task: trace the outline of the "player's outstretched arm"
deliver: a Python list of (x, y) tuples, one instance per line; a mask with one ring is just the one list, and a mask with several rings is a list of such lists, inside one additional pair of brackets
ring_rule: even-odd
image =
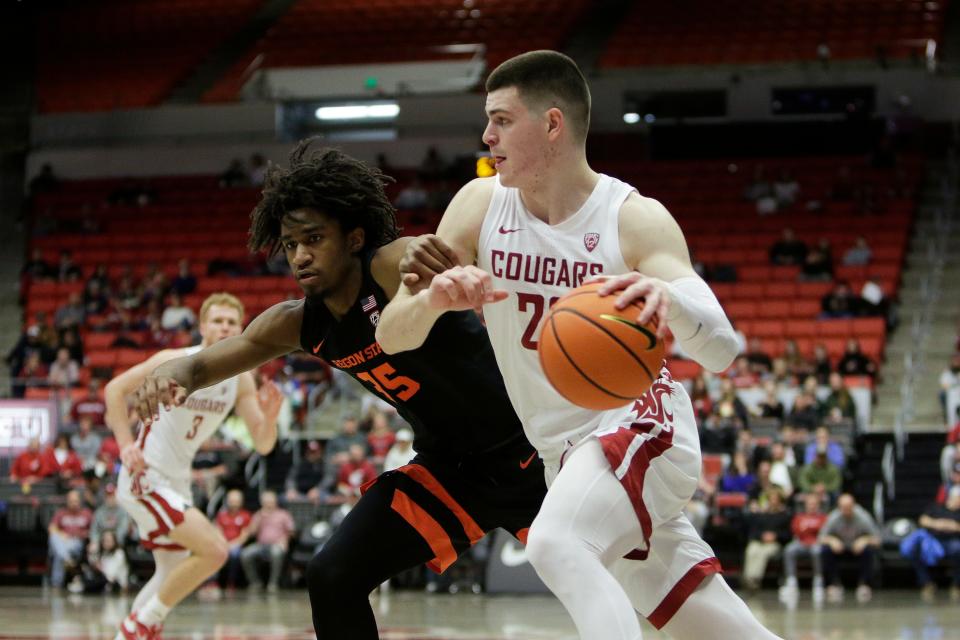
[(284, 399), (280, 389), (271, 381), (264, 379), (258, 391), (252, 373), (246, 372), (239, 376), (236, 406), (236, 412), (246, 425), (253, 441), (255, 450), (262, 455), (266, 455), (274, 448), (277, 438), (277, 419)]
[(685, 351), (696, 361), (710, 371), (718, 372), (728, 368), (738, 354), (739, 347), (734, 330), (713, 292), (694, 270), (689, 260), (689, 251), (681, 230), (669, 212), (658, 201), (633, 194), (623, 205), (620, 215), (620, 240), (625, 263), (635, 271), (608, 279), (599, 292), (602, 296), (619, 291), (617, 305), (621, 309), (640, 298), (645, 300), (644, 309), (638, 317), (638, 323), (645, 323), (657, 314), (660, 336), (668, 326)]
[(159, 417), (159, 406), (179, 406), (193, 392), (255, 368), (272, 359), (299, 349), (299, 336), (303, 315), (303, 300), (281, 302), (255, 318), (241, 335), (225, 339), (190, 356), (175, 359), (165, 363), (146, 376), (137, 391), (136, 412), (146, 425)]
[[(466, 271), (466, 267), (456, 267), (438, 274), (438, 270), (454, 263), (474, 269), (481, 225), (492, 196), (494, 183), (492, 179), (477, 179), (462, 187), (448, 207), (435, 235), (443, 241), (443, 247), (430, 243), (411, 244), (404, 259), (407, 271), (396, 295), (383, 311), (376, 332), (377, 341), (386, 353), (393, 353), (414, 349), (423, 344), (436, 321), (445, 311), (475, 308), (483, 303), (483, 296), (493, 288), (484, 288), (480, 270)], [(419, 260), (408, 260), (417, 245), (424, 249)], [(423, 288), (423, 280), (431, 278), (429, 285)]]

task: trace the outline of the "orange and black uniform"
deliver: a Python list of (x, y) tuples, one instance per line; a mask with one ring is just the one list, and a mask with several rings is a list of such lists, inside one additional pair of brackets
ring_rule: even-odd
[(488, 531), (501, 527), (523, 540), (546, 494), (542, 463), (523, 434), (522, 425), (511, 406), (485, 330), (474, 312), (444, 313), (420, 348), (393, 355), (384, 354), (375, 340), (376, 322), (389, 300), (368, 269), (374, 252), (363, 255), (363, 278), (356, 302), (340, 320), (335, 319), (321, 300), (306, 299), (300, 341), (305, 352), (316, 354), (362, 383), (366, 388), (393, 405), (414, 430), (415, 458), (403, 468), (382, 474), (370, 487), (307, 569), (317, 640), (378, 638), (377, 630), (367, 597), (370, 591), (389, 577), (425, 562), (436, 571), (442, 571)]

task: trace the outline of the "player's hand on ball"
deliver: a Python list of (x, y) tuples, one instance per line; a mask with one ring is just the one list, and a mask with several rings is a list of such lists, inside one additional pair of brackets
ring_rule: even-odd
[(142, 451), (135, 441), (126, 445), (121, 449), (120, 458), (123, 465), (129, 471), (132, 476), (142, 472), (146, 466), (144, 457)]
[(165, 376), (148, 375), (136, 392), (135, 399), (135, 408), (138, 415), (145, 425), (149, 425), (159, 418), (159, 409), (161, 405), (168, 411), (175, 406), (181, 406), (187, 397), (186, 389), (179, 384), (175, 379)]
[(601, 297), (620, 291), (614, 306), (622, 310), (634, 302), (642, 299), (644, 303), (643, 310), (637, 318), (637, 323), (642, 325), (648, 323), (656, 316), (658, 322), (656, 335), (661, 338), (665, 336), (667, 330), (666, 321), (671, 305), (671, 298), (668, 284), (661, 279), (645, 276), (637, 272), (631, 272), (619, 275), (594, 278), (587, 282), (603, 281), (603, 285), (596, 291)]
[(427, 294), (430, 306), (436, 309), (449, 310), (456, 310), (481, 309), (483, 304), (499, 302), (509, 296), (507, 291), (494, 289), (491, 275), (472, 265), (464, 267), (458, 266), (447, 270), (433, 277), (428, 289)]
[(408, 243), (405, 254), (399, 264), (402, 281), (409, 288), (416, 292), (428, 287), (434, 276), (461, 264), (455, 251), (435, 234), (426, 234), (415, 238)]

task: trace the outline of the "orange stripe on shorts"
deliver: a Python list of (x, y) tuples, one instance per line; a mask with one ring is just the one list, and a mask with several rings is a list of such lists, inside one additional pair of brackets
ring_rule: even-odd
[(410, 464), (397, 469), (423, 486), (442, 502), (457, 518), (463, 527), (472, 545), (484, 537), (485, 533), (455, 499), (448, 493), (437, 479), (423, 466), (416, 464)]
[(401, 490), (395, 489), (391, 507), (419, 533), (427, 543), (435, 556), (434, 560), (428, 563), (429, 568), (440, 574), (457, 559), (457, 553), (449, 536), (438, 522)]

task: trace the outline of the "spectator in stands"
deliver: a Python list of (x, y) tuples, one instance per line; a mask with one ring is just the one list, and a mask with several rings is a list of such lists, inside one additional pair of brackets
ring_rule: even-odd
[[(924, 537), (929, 536), (939, 543), (945, 557), (952, 569), (951, 601), (960, 599), (960, 486), (955, 486), (949, 491), (945, 504), (934, 503), (928, 506), (919, 519), (919, 524), (925, 531), (919, 535)], [(917, 577), (917, 581), (925, 600), (932, 602), (936, 589), (929, 572), (932, 558), (926, 558), (925, 545), (918, 541), (909, 546), (908, 558), (913, 562)]]
[(260, 187), (264, 184), (265, 176), (267, 170), (268, 164), (265, 157), (259, 153), (255, 153), (251, 155), (249, 162), (250, 166), (249, 177), (249, 182), (252, 187)]
[(393, 445), (396, 439), (396, 436), (390, 427), (386, 415), (378, 411), (372, 415), (371, 429), (367, 437), (367, 443), (373, 464), (382, 464), (387, 453)]
[(58, 433), (54, 445), (50, 446), (44, 451), (45, 465), (50, 468), (55, 470), (63, 484), (70, 485), (82, 481), (83, 466), (79, 458), (70, 446), (70, 437), (65, 433)]
[(426, 154), (419, 168), (419, 175), (425, 180), (435, 180), (443, 178), (448, 169), (447, 163), (441, 155), (435, 146), (430, 146), (427, 150)]
[(107, 483), (104, 489), (104, 500), (93, 513), (92, 523), (90, 529), (90, 540), (87, 553), (96, 554), (102, 536), (106, 531), (114, 534), (116, 543), (122, 547), (130, 531), (130, 520), (128, 514), (119, 504), (116, 497), (116, 485), (112, 483)]
[(220, 451), (220, 439), (210, 438), (201, 444), (191, 464), (191, 478), (196, 491), (196, 496), (199, 500), (201, 510), (205, 509), (207, 501), (217, 490), (228, 472), (228, 468)]
[(764, 165), (759, 164), (754, 167), (754, 172), (751, 182), (744, 188), (743, 195), (744, 199), (755, 203), (768, 198), (772, 198), (774, 194), (773, 187), (766, 176), (766, 170)]
[(773, 264), (778, 265), (802, 265), (807, 255), (807, 245), (802, 241), (797, 239), (792, 228), (784, 228), (781, 239), (774, 244), (770, 250), (770, 259)]
[(842, 418), (846, 418), (852, 420), (856, 420), (857, 414), (855, 402), (840, 373), (835, 372), (830, 375), (829, 380), (830, 394), (820, 403), (819, 411), (822, 418), (826, 418), (838, 412)]
[(88, 385), (86, 395), (75, 399), (71, 405), (69, 412), (71, 422), (75, 424), (79, 422), (81, 416), (89, 415), (94, 426), (102, 426), (105, 424), (104, 419), (106, 408), (100, 393), (101, 382), (97, 379), (92, 379)]
[(237, 489), (232, 489), (226, 494), (225, 507), (218, 512), (215, 523), (228, 543), (229, 547), (228, 559), (222, 571), (222, 575), (225, 575), (225, 587), (229, 590), (236, 588), (240, 574), (242, 549), (251, 535), (252, 516), (244, 507), (244, 499), (243, 492)]
[(863, 266), (868, 265), (872, 257), (872, 251), (865, 237), (863, 236), (858, 236), (855, 241), (854, 245), (849, 248), (844, 254), (843, 263), (846, 266)]
[(39, 352), (29, 352), (19, 371), (16, 374), (16, 378), (13, 382), (12, 389), (14, 397), (23, 398), (27, 388), (45, 387), (47, 383), (48, 369), (41, 361)]
[(743, 571), (743, 581), (746, 588), (752, 590), (758, 590), (770, 559), (780, 553), (782, 546), (790, 540), (790, 515), (786, 508), (782, 491), (775, 486), (765, 492), (765, 508), (747, 513), (748, 535), (748, 543), (746, 547)]
[(384, 471), (391, 471), (399, 468), (407, 464), (415, 457), (416, 453), (413, 448), (413, 434), (411, 430), (407, 428), (401, 428), (396, 434), (396, 439), (394, 444), (388, 452), (384, 460), (383, 467)]
[(220, 187), (225, 188), (244, 187), (249, 185), (250, 181), (249, 177), (243, 165), (243, 161), (239, 158), (235, 158), (230, 163), (226, 171), (221, 175), (219, 183)]
[(57, 352), (56, 360), (50, 366), (47, 380), (49, 385), (53, 387), (71, 387), (76, 385), (79, 381), (79, 366), (77, 362), (71, 359), (69, 350), (66, 348), (60, 348)]
[(420, 210), (427, 207), (429, 194), (417, 178), (415, 178), (406, 186), (400, 191), (394, 202), (394, 206), (398, 209), (403, 210)]
[(732, 366), (726, 372), (727, 379), (731, 381), (734, 387), (738, 389), (743, 388), (747, 388), (755, 386), (759, 380), (759, 375), (753, 371), (748, 356), (742, 355), (737, 357)]
[(866, 376), (875, 377), (877, 372), (877, 366), (870, 358), (861, 352), (860, 343), (856, 338), (849, 338), (847, 342), (845, 353), (838, 363), (837, 371), (843, 376)]
[(191, 271), (188, 259), (180, 259), (178, 262), (178, 271), (171, 283), (171, 292), (183, 296), (193, 293), (196, 289), (197, 285), (197, 280)]
[(29, 185), (29, 195), (34, 196), (40, 193), (48, 193), (54, 191), (58, 188), (60, 183), (59, 179), (54, 172), (50, 163), (43, 164), (39, 173), (30, 180)]
[(848, 493), (840, 496), (836, 509), (830, 513), (818, 537), (827, 588), (827, 600), (833, 602), (839, 602), (842, 598), (843, 589), (838, 580), (837, 561), (839, 557), (856, 557), (860, 565), (859, 585), (856, 592), (857, 600), (861, 602), (868, 601), (872, 595), (871, 585), (872, 580), (875, 554), (880, 545), (880, 531), (872, 516), (864, 509), (855, 503), (854, 497)]
[(83, 346), (76, 329), (71, 329), (63, 332), (57, 345), (57, 349), (68, 349), (70, 359), (79, 363), (84, 362), (84, 355)]
[(960, 352), (955, 352), (951, 357), (949, 366), (944, 369), (941, 373), (939, 379), (940, 390), (939, 397), (943, 411), (945, 423), (950, 419), (947, 415), (947, 395), (952, 389), (960, 387)]
[(56, 310), (54, 317), (54, 323), (56, 328), (61, 331), (72, 328), (80, 327), (83, 324), (86, 314), (81, 295), (78, 291), (69, 295), (67, 303)]
[(774, 418), (782, 421), (784, 417), (784, 408), (782, 403), (778, 397), (776, 384), (771, 380), (764, 384), (765, 395), (763, 400), (761, 400), (758, 406), (760, 417), (767, 418)]
[(73, 261), (72, 254), (69, 250), (64, 249), (60, 251), (60, 256), (56, 271), (57, 280), (62, 283), (69, 282), (73, 282), (79, 280), (82, 276), (82, 272), (79, 266)]
[(780, 441), (774, 441), (770, 446), (770, 482), (783, 490), (785, 498), (790, 498), (794, 492), (793, 474), (795, 466), (795, 460), (793, 456), (793, 451)]
[[(47, 313), (43, 311), (36, 312), (34, 325), (39, 329), (39, 340), (41, 348), (41, 358), (45, 363), (52, 362), (55, 356), (55, 349), (59, 347), (62, 339), (60, 333), (51, 323)], [(76, 329), (70, 332), (76, 334)]]
[(25, 263), (20, 272), (21, 277), (28, 278), (31, 280), (37, 280), (51, 278), (55, 276), (55, 271), (53, 267), (44, 260), (42, 250), (38, 248), (34, 248), (31, 253), (31, 258)]
[(154, 302), (159, 306), (156, 310), (158, 316), (162, 311), (162, 302), (169, 288), (165, 274), (157, 269), (156, 265), (152, 265), (151, 273), (149, 273), (144, 277), (143, 284), (141, 288), (141, 303), (148, 303)]
[(769, 354), (763, 348), (762, 341), (758, 338), (750, 338), (748, 350), (746, 357), (750, 370), (758, 376), (763, 376), (769, 373), (772, 369), (772, 360)]
[(832, 319), (853, 317), (857, 314), (858, 308), (858, 302), (847, 283), (843, 281), (839, 281), (835, 285), (833, 289), (822, 298), (821, 305), (822, 311), (821, 318)]
[(825, 346), (821, 343), (817, 343), (814, 348), (813, 360), (811, 364), (811, 372), (819, 384), (827, 384), (830, 376), (833, 370), (828, 352)]
[(83, 294), (83, 304), (86, 315), (98, 315), (103, 313), (106, 309), (108, 305), (108, 296), (106, 290), (102, 288), (98, 280), (89, 280), (86, 285)]
[(33, 437), (28, 442), (27, 448), (16, 457), (11, 468), (10, 477), (12, 481), (25, 485), (31, 485), (40, 480), (56, 473), (56, 467), (50, 465), (49, 462), (41, 452), (39, 438)]
[(108, 432), (108, 434), (103, 438), (98, 456), (98, 460), (102, 460), (111, 468), (120, 458), (120, 448), (112, 432)]
[(705, 377), (702, 374), (693, 379), (690, 396), (695, 415), (699, 424), (712, 412), (714, 404), (708, 389)]
[(287, 500), (308, 499), (315, 504), (318, 504), (328, 496), (332, 481), (329, 467), (325, 464), (323, 445), (318, 441), (312, 440), (307, 443), (302, 457), (299, 461), (292, 465), (288, 473), (285, 484)]
[(88, 555), (90, 568), (93, 570), (93, 574), (87, 584), (87, 590), (103, 588), (107, 593), (118, 592), (125, 592), (129, 583), (129, 564), (121, 542), (117, 538), (114, 531), (107, 529), (97, 539), (97, 545)]
[(795, 397), (793, 405), (787, 418), (787, 422), (793, 427), (805, 429), (813, 429), (819, 424), (819, 417), (818, 404), (815, 396), (811, 392), (803, 391)]
[(92, 283), (96, 282), (99, 286), (101, 290), (109, 295), (111, 283), (107, 267), (104, 263), (98, 263), (94, 269), (85, 286), (89, 287)]
[(259, 577), (258, 565), (261, 560), (269, 560), (270, 570), (266, 591), (272, 593), (277, 592), (281, 570), (289, 545), (289, 541), (295, 529), (293, 518), (287, 510), (278, 507), (276, 494), (271, 491), (264, 491), (260, 497), (261, 508), (252, 518), (250, 526), (251, 535), (255, 537), (255, 542), (242, 550), (240, 555), (245, 575), (251, 590), (258, 591), (264, 587)]
[(350, 495), (359, 496), (361, 487), (376, 478), (377, 474), (376, 470), (372, 463), (367, 459), (365, 446), (361, 444), (351, 444), (348, 451), (348, 460), (340, 466), (337, 477), (338, 491), (341, 495)]
[(821, 551), (818, 541), (819, 534), (828, 516), (821, 511), (821, 498), (814, 494), (807, 494), (804, 498), (804, 512), (795, 514), (790, 525), (794, 539), (784, 548), (783, 559), (785, 581), (779, 592), (780, 600), (785, 603), (795, 603), (798, 597), (797, 566), (798, 557), (810, 556), (813, 567), (813, 577), (812, 592), (814, 604), (823, 603), (824, 595), (823, 573), (821, 563)]
[(114, 296), (115, 304), (119, 309), (133, 310), (139, 307), (142, 300), (141, 292), (134, 279), (132, 272), (127, 270), (120, 276)]
[(822, 499), (827, 498), (831, 500), (839, 493), (842, 485), (842, 476), (840, 468), (828, 460), (828, 448), (819, 446), (815, 451), (814, 459), (809, 463), (804, 465), (800, 472), (798, 480), (800, 490), (805, 493), (814, 493)]
[(51, 586), (56, 589), (63, 588), (67, 569), (75, 567), (79, 561), (84, 549), (85, 542), (88, 537), (93, 517), (91, 511), (82, 504), (80, 492), (71, 489), (66, 496), (66, 506), (57, 510), (49, 523), (49, 547), (51, 563)]
[(171, 293), (167, 307), (163, 311), (160, 324), (163, 329), (169, 331), (173, 331), (182, 328), (189, 328), (193, 327), (196, 321), (196, 317), (193, 311), (188, 307), (184, 305), (181, 296), (175, 293)]
[(868, 278), (864, 283), (860, 293), (859, 306), (860, 315), (870, 317), (887, 317), (889, 313), (889, 302), (885, 296), (882, 286), (873, 278)]
[(826, 240), (822, 239), (808, 251), (803, 263), (800, 276), (801, 280), (810, 282), (825, 281), (829, 281), (833, 279), (833, 268), (830, 245)]
[(90, 415), (81, 415), (78, 421), (78, 431), (71, 438), (71, 446), (81, 460), (84, 470), (92, 469), (95, 466), (101, 445), (101, 437), (92, 431), (93, 423)]
[(806, 465), (814, 462), (819, 451), (826, 451), (828, 461), (837, 467), (842, 470), (845, 466), (845, 453), (842, 445), (835, 440), (831, 440), (829, 430), (825, 426), (820, 426), (815, 431), (813, 441), (808, 444), (805, 450), (803, 463)]
[(11, 376), (17, 376), (24, 364), (29, 354), (34, 353), (37, 355), (38, 361), (42, 359), (43, 353), (47, 348), (40, 342), (41, 330), (37, 325), (31, 325), (21, 335), (18, 341), (6, 356), (6, 361), (10, 368)]
[(801, 353), (795, 339), (789, 338), (784, 341), (784, 352), (782, 356), (789, 374), (799, 380), (804, 378), (810, 371), (811, 365)]
[(721, 381), (721, 387), (719, 397), (716, 403), (716, 407), (720, 417), (724, 419), (731, 419), (736, 418), (737, 425), (741, 427), (746, 426), (749, 417), (749, 413), (746, 407), (737, 394), (733, 379), (726, 378)]
[(800, 190), (800, 186), (792, 172), (787, 168), (782, 168), (777, 179), (772, 186), (773, 195), (777, 203), (778, 210), (783, 210), (788, 208), (798, 201)]
[(756, 477), (749, 468), (748, 459), (747, 455), (741, 451), (734, 452), (734, 454), (731, 462), (721, 479), (720, 484), (720, 488), (722, 492), (751, 493), (756, 485)]
[(339, 465), (347, 461), (347, 453), (351, 445), (355, 444), (366, 445), (366, 439), (364, 435), (358, 432), (359, 426), (359, 422), (355, 417), (349, 416), (344, 419), (341, 427), (341, 431), (327, 442), (326, 451), (326, 459), (328, 464)]

